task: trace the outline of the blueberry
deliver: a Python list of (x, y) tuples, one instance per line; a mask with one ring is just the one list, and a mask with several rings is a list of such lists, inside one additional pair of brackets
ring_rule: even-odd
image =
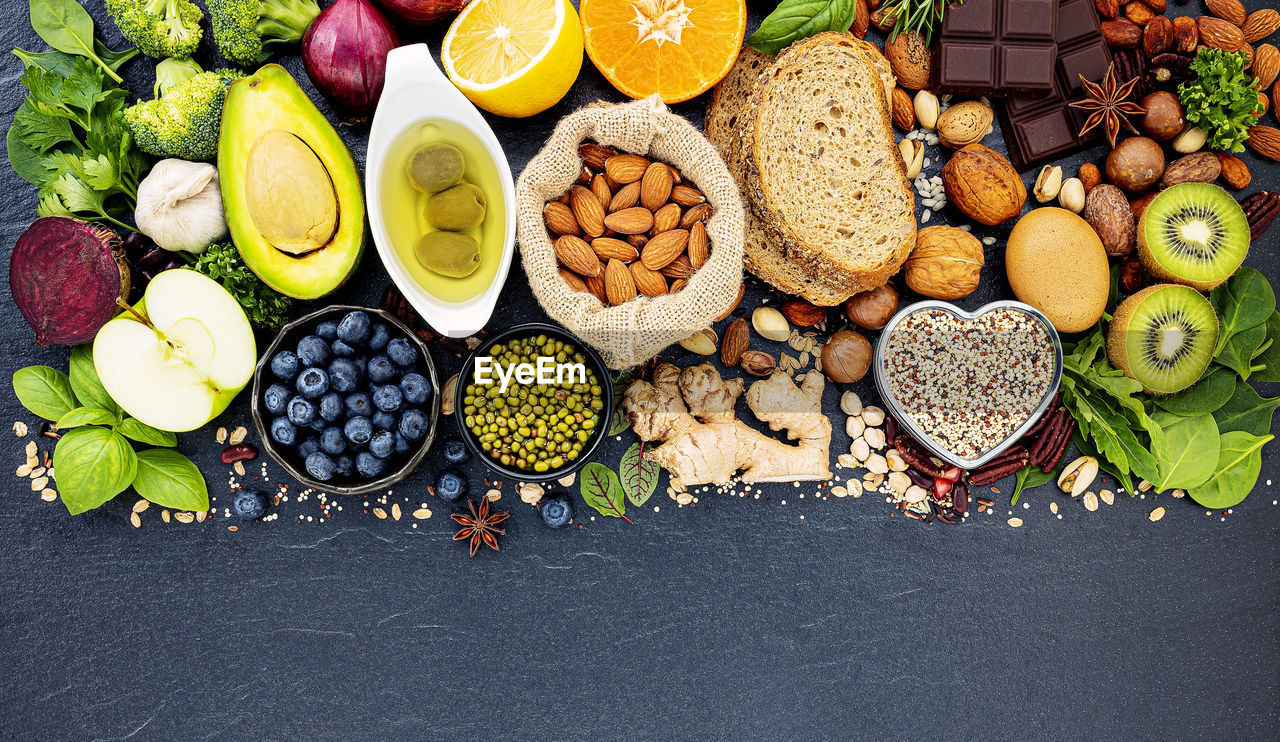
[(313, 421), (306, 426), (308, 428), (318, 433), (323, 431), (328, 426), (328, 422), (317, 416)]
[(375, 412), (371, 419), (375, 430), (395, 431), (397, 421), (395, 416), (388, 412), (380, 411)]
[(547, 526), (553, 528), (561, 528), (569, 523), (573, 515), (572, 505), (568, 498), (562, 495), (552, 495), (542, 497), (539, 509), (542, 519)]
[(454, 502), (466, 495), (468, 488), (468, 482), (458, 470), (448, 469), (438, 474), (435, 484), (435, 494), (443, 500), (450, 502)]
[(321, 368), (308, 368), (299, 375), (296, 384), (297, 391), (304, 397), (308, 399), (317, 399), (329, 390), (329, 375)]
[(360, 452), (356, 457), (355, 467), (358, 474), (364, 477), (371, 478), (379, 477), (385, 469), (386, 465), (386, 461), (368, 452)]
[(470, 459), (470, 455), (463, 441), (459, 438), (454, 437), (446, 440), (443, 445), (443, 457), (448, 463), (456, 466), (460, 466), (464, 464)]
[(369, 442), (373, 434), (373, 427), (368, 417), (352, 417), (345, 424), (343, 430), (345, 437), (353, 444), (358, 447), (362, 447)]
[(237, 517), (246, 520), (255, 520), (262, 517), (267, 511), (269, 500), (265, 493), (258, 490), (251, 490), (247, 489), (237, 492), (232, 502), (232, 510)]
[(348, 417), (370, 417), (373, 413), (373, 406), (368, 394), (361, 392), (357, 392), (346, 397), (344, 403), (345, 410)]
[(352, 311), (343, 317), (338, 325), (337, 332), (339, 340), (351, 345), (356, 345), (364, 343), (370, 335), (371, 329), (371, 319), (365, 311)]
[(410, 441), (419, 441), (426, 435), (429, 424), (427, 416), (420, 410), (416, 408), (410, 408), (402, 414), (398, 427), (399, 432)]
[(341, 395), (331, 391), (320, 398), (318, 407), (320, 419), (330, 422), (336, 421), (341, 417), (343, 409), (343, 403)]
[(348, 358), (336, 358), (329, 364), (328, 371), (330, 386), (333, 390), (344, 394), (354, 391), (359, 385), (360, 373), (354, 361)]
[(374, 384), (384, 384), (392, 382), (399, 373), (390, 359), (384, 355), (379, 355), (371, 358), (368, 363), (367, 370), (369, 381)]
[(337, 338), (338, 323), (334, 321), (326, 321), (319, 323), (316, 327), (315, 334), (327, 341), (331, 341)]
[(284, 414), (289, 400), (293, 396), (291, 391), (286, 387), (280, 384), (272, 384), (264, 393), (263, 399), (265, 409), (270, 413), (274, 415), (279, 415)]
[(299, 341), (297, 348), (297, 356), (306, 367), (315, 367), (324, 364), (330, 356), (331, 351), (327, 342), (319, 336), (311, 335), (303, 338)]
[(276, 354), (272, 359), (270, 363), (271, 371), (279, 378), (286, 381), (293, 380), (297, 375), (299, 371), (300, 365), (298, 357), (293, 351), (285, 350)]
[(369, 452), (380, 458), (387, 458), (392, 454), (395, 441), (395, 434), (385, 429), (374, 434), (369, 443)]
[(320, 450), (320, 444), (318, 440), (315, 436), (310, 436), (296, 447), (296, 452), (301, 458), (305, 459)]
[(432, 390), (428, 380), (419, 373), (407, 373), (400, 379), (399, 387), (406, 402), (416, 405), (424, 405), (430, 397)]
[(356, 356), (357, 352), (355, 348), (340, 339), (332, 342), (331, 347), (335, 355), (347, 358), (351, 358)]
[(330, 426), (323, 431), (320, 437), (320, 450), (331, 456), (337, 456), (343, 453), (346, 448), (346, 441), (344, 437), (343, 430), (337, 426)]
[(394, 452), (399, 455), (407, 454), (413, 447), (413, 444), (405, 438), (398, 432), (394, 432), (395, 441)]
[(309, 424), (314, 421), (316, 414), (316, 408), (311, 402), (304, 398), (299, 396), (295, 396), (288, 402), (287, 415), (290, 422), (297, 426), (304, 426)]
[(354, 462), (352, 457), (344, 454), (336, 458), (335, 463), (336, 469), (336, 473), (342, 476), (350, 476), (354, 470)]
[(417, 351), (411, 343), (405, 338), (396, 338), (389, 341), (386, 350), (387, 356), (397, 365), (403, 367), (411, 367), (416, 364), (418, 357)]
[(333, 477), (336, 472), (336, 464), (330, 456), (322, 452), (316, 452), (307, 456), (305, 463), (306, 469), (309, 475), (318, 480), (323, 481), (327, 481)]
[(366, 344), (369, 349), (376, 352), (382, 351), (386, 346), (390, 339), (390, 331), (386, 325), (380, 323), (374, 325), (371, 331), (370, 336)]
[(285, 417), (279, 417), (272, 421), (270, 428), (270, 434), (273, 440), (282, 445), (287, 446), (292, 446), (296, 440), (297, 430), (295, 426)]
[(400, 388), (389, 384), (375, 388), (372, 398), (375, 406), (380, 410), (386, 412), (394, 412), (401, 407), (402, 399), (402, 394)]

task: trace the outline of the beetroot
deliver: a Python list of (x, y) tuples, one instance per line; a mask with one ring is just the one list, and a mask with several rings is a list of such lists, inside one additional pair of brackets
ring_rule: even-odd
[(373, 113), (384, 86), (387, 54), (400, 43), (393, 27), (382, 13), (366, 0), (337, 0), (320, 14), (309, 26), (302, 43), (302, 55), (306, 71), (316, 87), (349, 115), (358, 120), (366, 119)]
[(118, 300), (127, 298), (129, 287), (129, 266), (124, 256), (121, 238), (110, 228), (66, 217), (43, 217), (33, 222), (19, 238), (12, 252), (9, 275), (11, 293), (16, 304), (33, 330), (40, 345), (85, 343), (92, 340), (100, 328), (118, 312)]

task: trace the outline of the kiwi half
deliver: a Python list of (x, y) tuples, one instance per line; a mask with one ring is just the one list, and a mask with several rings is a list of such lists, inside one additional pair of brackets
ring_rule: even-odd
[(1107, 342), (1107, 354), (1113, 365), (1141, 383), (1148, 392), (1155, 394), (1170, 394), (1191, 386), (1201, 377), (1212, 359), (1219, 332), (1219, 323), (1211, 304), (1203, 295), (1190, 287), (1172, 284), (1158, 284), (1133, 294), (1118, 306), (1110, 326)]
[(1140, 259), (1149, 271), (1158, 278), (1206, 290), (1213, 288), (1230, 277), (1243, 262), (1250, 244), (1250, 231), (1244, 212), (1234, 198), (1220, 187), (1202, 183), (1185, 183), (1168, 188), (1153, 199), (1141, 217), (1137, 232)]

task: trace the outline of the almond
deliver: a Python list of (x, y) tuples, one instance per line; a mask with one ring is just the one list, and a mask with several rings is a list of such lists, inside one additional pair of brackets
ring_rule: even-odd
[(676, 228), (679, 224), (681, 213), (680, 207), (674, 203), (669, 203), (656, 211), (653, 216), (653, 221), (652, 234), (656, 234)]
[(695, 268), (702, 268), (709, 256), (709, 241), (703, 222), (697, 222), (690, 228), (687, 249), (691, 264)]
[(899, 32), (885, 43), (884, 54), (890, 64), (893, 73), (902, 87), (913, 90), (920, 90), (927, 87), (930, 74), (930, 51), (920, 31), (912, 29)]
[(630, 235), (626, 235), (625, 241), (634, 247), (638, 250), (642, 249), (648, 241), (648, 236), (644, 234), (632, 234)]
[(1246, 188), (1251, 181), (1251, 173), (1246, 163), (1239, 158), (1229, 153), (1219, 152), (1217, 156), (1221, 169), (1221, 178), (1231, 189), (1238, 190)]
[(579, 146), (579, 154), (582, 159), (584, 164), (596, 172), (600, 172), (604, 170), (606, 161), (617, 153), (614, 149), (591, 142), (585, 142)]
[(1280, 50), (1270, 44), (1263, 44), (1256, 49), (1252, 70), (1252, 74), (1259, 82), (1258, 88), (1264, 91), (1270, 88), (1280, 74)]
[(556, 201), (551, 201), (544, 206), (544, 221), (549, 231), (556, 235), (576, 235), (580, 233), (579, 227), (569, 207)]
[(1163, 15), (1167, 9), (1167, 0), (1143, 0), (1146, 5), (1157, 15)]
[(605, 172), (616, 184), (623, 185), (640, 180), (644, 175), (650, 164), (648, 159), (634, 154), (622, 153), (609, 158), (605, 164)]
[(886, 32), (893, 28), (897, 20), (898, 15), (896, 6), (884, 6), (873, 12), (869, 18), (870, 24), (876, 27), (878, 30)]
[(583, 279), (575, 273), (565, 268), (560, 268), (558, 271), (562, 278), (569, 286), (573, 290), (586, 292), (588, 289)]
[[(653, 214), (648, 210), (638, 206), (634, 206), (610, 214), (604, 218), (604, 225), (618, 233), (625, 234), (638, 234), (647, 232), (653, 227)], [(600, 236), (601, 232), (592, 236)]]
[(1101, 16), (1107, 19), (1113, 19), (1117, 17), (1120, 5), (1119, 0), (1094, 0), (1094, 4), (1097, 11)]
[(595, 175), (591, 182), (591, 190), (599, 200), (603, 209), (607, 211), (611, 203), (613, 195), (605, 175)]
[(588, 290), (591, 293), (603, 304), (608, 305), (607, 295), (605, 291), (604, 270), (599, 275), (587, 278), (585, 282)]
[(738, 365), (749, 346), (750, 332), (747, 319), (743, 317), (738, 317), (726, 328), (721, 342), (720, 357), (723, 364), (727, 367), (734, 367)]
[(673, 261), (659, 271), (665, 276), (676, 279), (687, 279), (692, 276), (694, 270), (686, 254), (681, 254)]
[(690, 229), (694, 223), (707, 221), (711, 216), (713, 212), (712, 207), (708, 204), (703, 203), (692, 207), (687, 210), (681, 218), (679, 226), (683, 229)]
[(615, 192), (606, 210), (611, 214), (620, 210), (636, 206), (639, 200), (640, 190), (640, 182), (634, 182), (621, 187), (621, 188)]
[(673, 185), (670, 169), (664, 163), (653, 163), (648, 166), (641, 180), (640, 204), (654, 213), (666, 203), (670, 195)]
[(1246, 42), (1253, 43), (1266, 38), (1280, 28), (1280, 12), (1271, 8), (1263, 8), (1250, 14), (1242, 26), (1242, 32)]
[(894, 87), (892, 95), (892, 116), (893, 122), (900, 130), (909, 131), (915, 128), (915, 120), (914, 105), (910, 94), (901, 87)]
[(1256, 154), (1274, 161), (1280, 161), (1280, 130), (1270, 126), (1256, 125), (1248, 128), (1248, 137), (1245, 142), (1246, 146)]
[(604, 222), (605, 216), (604, 209), (596, 195), (591, 191), (580, 185), (575, 185), (570, 190), (570, 207), (577, 222), (583, 232), (590, 237), (595, 237), (603, 234), (605, 226)]
[(563, 235), (552, 244), (558, 261), (568, 269), (585, 277), (597, 276), (601, 269), (601, 264), (591, 246), (578, 237), (571, 235)]
[(857, 0), (855, 17), (849, 31), (856, 37), (860, 39), (864, 38), (868, 30), (870, 11), (867, 4), (867, 0)]
[(1143, 52), (1150, 58), (1166, 51), (1173, 46), (1173, 24), (1166, 16), (1156, 16), (1146, 25), (1143, 35)]
[(756, 350), (749, 350), (743, 353), (738, 366), (744, 371), (754, 376), (761, 377), (768, 377), (774, 373), (776, 364), (772, 356), (762, 351)]
[(724, 320), (737, 308), (745, 294), (745, 283), (741, 284), (734, 300), (730, 306), (720, 315), (716, 317), (715, 321), (718, 322)]
[(660, 233), (650, 238), (641, 252), (640, 261), (651, 270), (660, 270), (668, 265), (684, 252), (689, 236), (689, 232), (681, 229), (676, 229)]
[(800, 300), (790, 300), (782, 304), (779, 309), (784, 316), (791, 324), (801, 327), (811, 327), (826, 319), (826, 309), (814, 305), (806, 301)]
[(605, 261), (616, 259), (628, 263), (638, 259), (638, 249), (625, 241), (609, 237), (601, 237), (593, 239), (590, 246), (600, 260)]
[(1188, 55), (1194, 54), (1199, 43), (1199, 31), (1194, 19), (1188, 16), (1180, 16), (1172, 20), (1174, 39), (1174, 45), (1173, 50), (1179, 54)]
[(1201, 43), (1208, 47), (1230, 52), (1239, 50), (1245, 42), (1241, 29), (1225, 20), (1208, 16), (1197, 17), (1197, 22)]
[(690, 207), (705, 202), (705, 196), (695, 188), (682, 184), (676, 184), (672, 189), (670, 197), (671, 201), (682, 207)]
[(631, 274), (626, 265), (617, 259), (609, 261), (604, 270), (605, 293), (610, 305), (617, 306), (625, 303), (635, 298), (637, 294), (637, 289)]
[(1142, 27), (1147, 25), (1155, 16), (1154, 11), (1144, 3), (1137, 0), (1133, 0), (1124, 6), (1124, 16), (1138, 26)]
[(683, 278), (672, 280), (668, 288), (668, 293), (673, 294), (678, 292), (687, 286), (688, 280)]
[(635, 286), (640, 293), (652, 297), (663, 295), (667, 293), (667, 283), (665, 277), (658, 273), (647, 268), (639, 261), (631, 263), (628, 267)]
[(1240, 0), (1206, 0), (1206, 6), (1211, 14), (1236, 26), (1242, 26), (1247, 18), (1247, 12)]
[(673, 184), (680, 184), (684, 181), (679, 171), (673, 166), (667, 164), (666, 166), (668, 169), (672, 179)]
[(1100, 26), (1104, 39), (1109, 47), (1116, 49), (1128, 49), (1135, 48), (1140, 44), (1142, 36), (1142, 29), (1135, 24), (1125, 19), (1103, 21)]

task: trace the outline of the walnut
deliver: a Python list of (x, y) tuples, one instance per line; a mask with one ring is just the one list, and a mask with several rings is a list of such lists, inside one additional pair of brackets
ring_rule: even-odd
[(955, 152), (941, 172), (948, 200), (969, 217), (985, 225), (991, 226), (1012, 220), (1018, 217), (1026, 200), (1027, 191), (1018, 173), (1003, 155), (981, 144), (972, 143)]
[(918, 230), (916, 246), (903, 267), (906, 284), (915, 292), (933, 298), (950, 300), (967, 296), (977, 288), (984, 259), (984, 249), (982, 243), (968, 232), (951, 226), (933, 226)]

